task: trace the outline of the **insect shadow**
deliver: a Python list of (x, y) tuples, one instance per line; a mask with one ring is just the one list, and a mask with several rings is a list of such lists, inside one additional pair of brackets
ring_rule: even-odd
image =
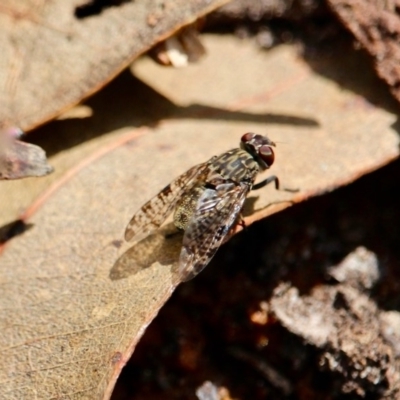
[(259, 198), (259, 196), (257, 195), (255, 196), (251, 196), (247, 197), (243, 207), (241, 211), (241, 215), (242, 217), (246, 217), (252, 215), (256, 210), (256, 203)]
[[(267, 209), (272, 206), (286, 203), (291, 205), (295, 204), (294, 202), (288, 199), (289, 200), (282, 200), (269, 202), (268, 204), (260, 208), (261, 207), (256, 207), (258, 199), (261, 197), (257, 195), (255, 196), (250, 196), (247, 198), (241, 211), (241, 215), (244, 219), (244, 217), (248, 217), (252, 215), (257, 212)], [(298, 192), (300, 190), (298, 189), (294, 189), (286, 190), (288, 189), (283, 189), (284, 191), (288, 191), (294, 193)]]
[(110, 272), (109, 276), (111, 280), (117, 280), (126, 278), (152, 266), (156, 262), (162, 265), (171, 265), (171, 270), (174, 280), (178, 278), (178, 270), (179, 256), (182, 246), (183, 232), (178, 231), (173, 223), (169, 223), (136, 243), (121, 255), (114, 264)]

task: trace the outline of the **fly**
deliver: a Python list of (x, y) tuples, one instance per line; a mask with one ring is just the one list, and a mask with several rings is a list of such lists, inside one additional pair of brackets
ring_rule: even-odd
[(262, 188), (273, 181), (279, 189), (279, 179), (275, 176), (271, 176), (255, 185), (255, 179), (260, 172), (270, 168), (274, 161), (274, 151), (275, 143), (265, 136), (252, 133), (247, 133), (242, 136), (239, 147), (213, 157), (206, 162), (193, 167), (175, 179), (154, 197), (142, 206), (132, 217), (125, 231), (125, 241), (131, 241), (139, 236), (145, 236), (159, 228), (169, 215), (174, 211), (174, 223), (177, 228), (184, 231), (182, 246), (179, 261), (178, 273), (181, 281), (186, 281), (191, 279), (201, 272), (210, 261), (231, 230), (239, 220), (246, 197), (250, 190)]

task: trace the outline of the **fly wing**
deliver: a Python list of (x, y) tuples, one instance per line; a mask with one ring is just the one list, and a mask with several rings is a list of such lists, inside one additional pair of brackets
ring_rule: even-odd
[(189, 223), (185, 231), (179, 263), (179, 273), (181, 281), (186, 281), (191, 279), (197, 275), (207, 265), (218, 249), (234, 223), (238, 217), (243, 206), (244, 201), (249, 190), (249, 186), (245, 184), (227, 183), (218, 185), (216, 188), (207, 188), (199, 199), (196, 210)]
[(201, 175), (205, 173), (209, 163), (207, 162), (193, 167), (174, 180), (155, 196), (141, 207), (133, 216), (127, 226), (125, 232), (125, 241), (132, 241), (137, 235), (146, 236), (155, 229), (159, 228), (172, 211), (178, 200), (185, 191), (190, 189)]

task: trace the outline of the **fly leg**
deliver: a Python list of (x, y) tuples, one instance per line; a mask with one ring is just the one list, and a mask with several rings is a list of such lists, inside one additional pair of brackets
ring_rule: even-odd
[(239, 214), (238, 220), (236, 224), (241, 226), (243, 230), (247, 229), (247, 226), (242, 214)]
[(239, 215), (237, 218), (235, 223), (234, 223), (225, 237), (222, 243), (223, 244), (225, 243), (232, 237), (236, 230), (236, 228), (239, 224), (241, 226), (243, 231), (247, 230), (247, 226), (242, 214), (239, 214)]
[(273, 182), (275, 182), (275, 186), (276, 190), (281, 190), (294, 193), (299, 191), (299, 189), (295, 188), (297, 189), (285, 188), (287, 187), (281, 188), (280, 186), (280, 182), (278, 177), (274, 175), (272, 175), (264, 180), (254, 185), (253, 185), (251, 190), (257, 190), (262, 188)]
[(276, 190), (279, 190), (280, 188), (280, 184), (279, 179), (277, 176), (273, 175), (264, 180), (252, 186), (252, 190), (257, 190), (262, 188), (273, 182), (275, 182), (275, 186)]

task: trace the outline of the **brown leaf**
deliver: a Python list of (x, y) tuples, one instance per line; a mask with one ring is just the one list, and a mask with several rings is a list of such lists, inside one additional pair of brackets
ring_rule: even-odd
[(400, 32), (400, 17), (398, 13), (398, 6), (395, 1), (363, 0), (327, 0), (333, 10), (339, 17), (343, 23), (353, 34), (359, 42), (370, 54), (374, 59), (376, 70), (379, 76), (386, 81), (389, 86), (391, 91), (398, 101), (400, 101), (400, 76), (399, 63), (400, 45), (398, 39)]
[[(332, 56), (321, 55), (312, 65), (301, 59), (295, 47), (283, 46), (268, 52), (260, 52), (250, 43), (227, 37), (206, 37), (209, 56), (201, 63), (179, 71), (163, 69), (143, 59), (134, 68), (136, 74), (166, 96), (161, 97), (126, 74), (93, 100), (93, 120), (67, 120), (51, 123), (51, 137), (65, 137), (86, 130), (92, 132), (90, 143), (74, 143), (53, 157), (54, 165), (66, 166), (65, 159), (69, 153), (71, 166), (21, 217), (35, 226), (6, 244), (0, 257), (1, 339), (0, 366), (1, 395), (9, 399), (31, 398), (33, 392), (37, 398), (108, 398), (117, 377), (144, 331), (174, 289), (174, 257), (179, 249), (179, 241), (168, 245), (163, 229), (134, 247), (122, 241), (125, 227), (133, 213), (172, 179), (193, 165), (238, 145), (239, 137), (246, 131), (255, 131), (267, 135), (277, 143), (276, 160), (271, 172), (279, 176), (283, 186), (300, 189), (296, 194), (278, 191), (271, 187), (250, 194), (245, 214), (249, 224), (288, 205), (352, 181), (359, 176), (388, 162), (398, 156), (398, 140), (391, 100), (371, 73), (358, 73), (364, 61), (340, 46)], [(145, 104), (132, 111), (132, 97), (139, 97)], [(145, 121), (158, 127), (133, 129)], [(136, 85), (135, 96), (124, 88)], [(11, 185), (7, 196), (12, 196)], [(240, 62), (240, 68), (231, 68)]]
[(217, 21), (220, 23), (243, 23), (243, 20), (248, 21), (255, 21), (268, 20), (280, 18), (286, 20), (293, 20), (298, 21), (307, 18), (324, 10), (324, 2), (319, 0), (310, 0), (305, 2), (301, 0), (294, 0), (290, 2), (277, 0), (260, 2), (249, 0), (234, 0), (214, 12), (211, 16), (213, 22)]
[(175, 67), (184, 67), (193, 62), (197, 62), (207, 53), (201, 42), (198, 29), (199, 21), (194, 23), (184, 27), (174, 35), (153, 47), (149, 54), (154, 60), (162, 65), (171, 65)]
[(206, 13), (227, 2), (227, 0), (197, 0), (188, 2), (184, 0), (153, 1), (124, 1), (110, 2), (110, 7), (101, 7), (97, 2), (81, 1), (78, 7), (76, 1), (55, 0), (42, 2), (21, 1), (17, 2), (7, 0), (0, 5), (0, 46), (2, 53), (0, 68), (0, 86), (1, 90), (0, 121), (10, 121), (26, 131), (55, 117), (65, 110), (96, 91), (112, 79), (136, 57), (183, 26), (192, 22)]
[(53, 168), (47, 164), (46, 153), (38, 146), (16, 140), (16, 131), (19, 137), (18, 129), (14, 129), (0, 130), (0, 180), (9, 179), (18, 179), (33, 176), (43, 176), (52, 172)]

